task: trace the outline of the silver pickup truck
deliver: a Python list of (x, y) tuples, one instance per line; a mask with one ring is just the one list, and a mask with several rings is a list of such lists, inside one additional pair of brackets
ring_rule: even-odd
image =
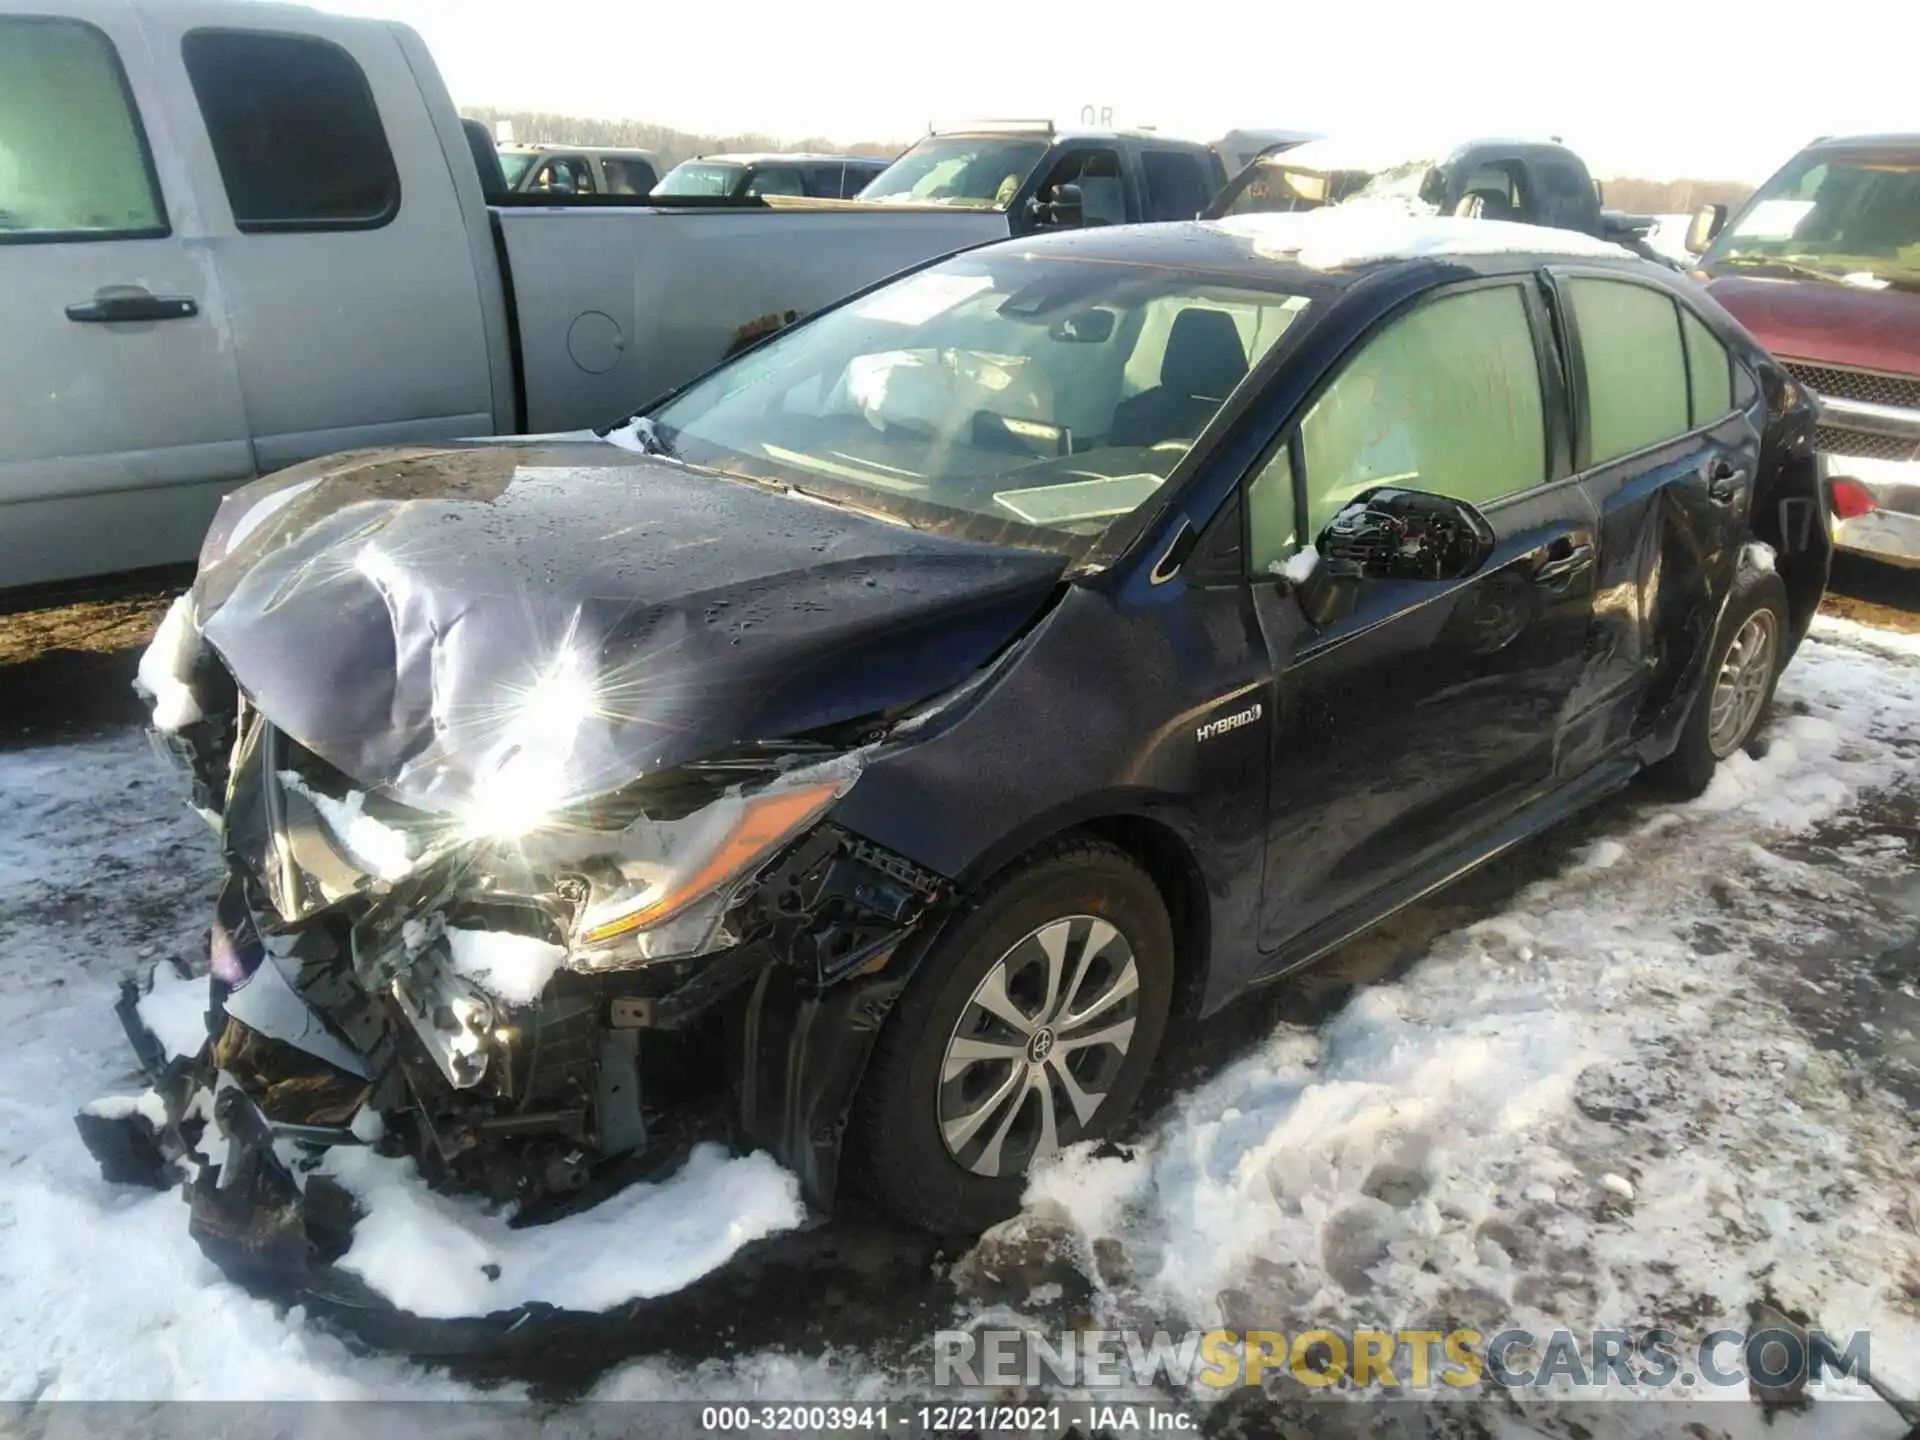
[(488, 204), (474, 149), (423, 41), (408, 27), (246, 0), (0, 0), (0, 337), (7, 381), (0, 403), (0, 590), (191, 559), (222, 495), (246, 480), (319, 455), (362, 447), (583, 427), (612, 421), (715, 364), (747, 339), (919, 261), (1008, 233), (1005, 216), (950, 208), (697, 207), (607, 203), (560, 207), (529, 196)]

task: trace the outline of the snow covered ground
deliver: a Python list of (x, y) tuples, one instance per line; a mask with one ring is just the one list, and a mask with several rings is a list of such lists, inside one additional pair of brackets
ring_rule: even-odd
[[(1825, 618), (1785, 679), (1765, 755), (1728, 765), (1706, 798), (1681, 808), (1630, 796), (1562, 845), (1566, 859), (1495, 907), (1443, 930), (1396, 979), (1362, 988), (1323, 1024), (1280, 1026), (1163, 1102), (1125, 1155), (1072, 1154), (1035, 1182), (1025, 1219), (925, 1285), (958, 1312), (1168, 1326), (1403, 1327), (1442, 1317), (1480, 1328), (1666, 1324), (1686, 1338), (1745, 1325), (1747, 1302), (1766, 1292), (1835, 1332), (1870, 1329), (1878, 1374), (1906, 1394), (1920, 1393), (1920, 1043), (1912, 950), (1920, 913), (1914, 870), (1920, 802), (1920, 641)], [(476, 1392), (445, 1372), (351, 1350), (297, 1310), (283, 1314), (226, 1283), (190, 1241), (179, 1197), (112, 1188), (99, 1180), (71, 1125), (71, 1110), (98, 1095), (141, 1088), (110, 1008), (117, 982), (135, 963), (200, 946), (217, 873), (212, 838), (136, 733), (0, 753), (0, 1231), (0, 1398), (448, 1398)], [(821, 1318), (815, 1343), (751, 1347), (695, 1364), (634, 1357), (599, 1380), (597, 1398), (907, 1393), (925, 1382), (925, 1321), (903, 1315), (895, 1344), (865, 1344)], [(1899, 1436), (1890, 1409), (1844, 1405), (1849, 1434)], [(559, 1256), (516, 1255), (526, 1285)], [(815, 1277), (822, 1306), (838, 1285), (830, 1269)], [(1081, 1282), (1062, 1299), (1061, 1266)], [(1050, 1266), (1031, 1265), (1035, 1235)]]

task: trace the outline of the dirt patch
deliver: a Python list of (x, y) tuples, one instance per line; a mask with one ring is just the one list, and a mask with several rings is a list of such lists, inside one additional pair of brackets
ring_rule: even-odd
[(182, 592), (188, 577), (172, 575), (141, 577), (112, 588), (57, 597), (39, 609), (23, 605), (0, 614), (0, 749), (104, 735), (144, 721), (145, 711), (131, 688), (140, 656), (175, 596)]
[(1850, 555), (1835, 556), (1829, 587), (1820, 609), (1823, 613), (1867, 625), (1909, 634), (1920, 633), (1920, 570), (1903, 569)]

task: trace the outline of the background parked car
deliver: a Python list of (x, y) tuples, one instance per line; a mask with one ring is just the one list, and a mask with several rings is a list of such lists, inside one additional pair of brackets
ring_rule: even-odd
[(910, 148), (861, 192), (859, 199), (892, 205), (929, 205), (1005, 216), (1007, 233), (1020, 234), (1042, 229), (1194, 219), (1226, 178), (1220, 158), (1209, 146), (1139, 130), (1057, 130), (1050, 121), (986, 123), (930, 134)]
[(1715, 298), (1742, 320), (1821, 401), (1823, 415), (1815, 438), (1832, 493), (1835, 541), (1840, 547), (1904, 566), (1920, 568), (1920, 134), (1826, 137), (1803, 150), (1758, 190), (1728, 224), (1725, 206), (1707, 206), (1697, 216), (1686, 241)]
[(511, 193), (565, 196), (646, 196), (658, 182), (657, 159), (648, 151), (610, 148), (528, 144), (500, 146), (501, 164)]
[(676, 164), (651, 191), (659, 196), (734, 199), (776, 195), (837, 199), (853, 197), (890, 164), (885, 158), (800, 153), (726, 154), (699, 157)]
[(1205, 212), (1211, 218), (1251, 213), (1296, 212), (1358, 200), (1378, 200), (1426, 207), (1439, 214), (1549, 226), (1607, 239), (1647, 258), (1679, 269), (1678, 262), (1647, 243), (1657, 219), (1603, 209), (1603, 191), (1578, 153), (1559, 143), (1492, 138), (1453, 142), (1427, 137), (1382, 140), (1337, 136), (1264, 152), (1229, 181)]

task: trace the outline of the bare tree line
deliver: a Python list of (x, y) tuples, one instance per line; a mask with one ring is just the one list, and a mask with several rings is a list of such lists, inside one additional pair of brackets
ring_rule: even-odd
[[(859, 141), (848, 143), (817, 136), (785, 144), (763, 133), (699, 134), (632, 119), (606, 120), (488, 106), (468, 106), (463, 113), (491, 125), (503, 120), (510, 122), (515, 142), (596, 145), (649, 150), (659, 159), (661, 170), (698, 155), (731, 152), (806, 151), (891, 157), (906, 149), (910, 141)], [(1690, 213), (1705, 203), (1739, 205), (1755, 188), (1742, 182), (1689, 178), (1665, 182), (1620, 176), (1603, 181), (1607, 206), (1634, 213)]]
[(1638, 214), (1690, 214), (1705, 204), (1720, 203), (1735, 209), (1752, 194), (1755, 187), (1745, 182), (1693, 179), (1658, 181), (1621, 177), (1602, 181), (1606, 205), (1610, 208)]
[(557, 113), (505, 109), (487, 106), (466, 106), (462, 113), (492, 126), (503, 120), (511, 123), (513, 140), (520, 143), (556, 143), (645, 149), (657, 157), (661, 170), (698, 155), (733, 152), (802, 151), (893, 157), (911, 142), (860, 141), (849, 144), (815, 136), (786, 144), (764, 134), (744, 133), (720, 135), (688, 133), (666, 126), (628, 119), (608, 120), (569, 116)]

